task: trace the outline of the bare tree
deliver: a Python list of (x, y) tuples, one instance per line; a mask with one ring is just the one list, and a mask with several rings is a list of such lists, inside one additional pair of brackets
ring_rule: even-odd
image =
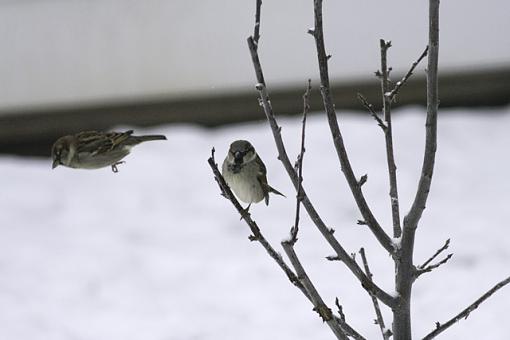
[[(437, 142), (438, 81), (439, 15), (439, 0), (429, 0), (429, 40), (428, 45), (403, 78), (392, 87), (389, 80), (390, 70), (387, 61), (387, 51), (391, 46), (391, 42), (380, 39), (381, 69), (375, 73), (381, 79), (382, 117), (361, 93), (358, 98), (371, 114), (384, 133), (389, 182), (389, 190), (393, 237), (389, 236), (373, 214), (363, 194), (362, 187), (367, 181), (367, 174), (357, 178), (351, 165), (337, 118), (329, 83), (328, 62), (330, 57), (326, 52), (323, 30), (322, 0), (314, 0), (314, 27), (307, 32), (313, 36), (317, 51), (320, 79), (320, 90), (329, 127), (341, 168), (362, 217), (358, 224), (366, 226), (395, 262), (395, 294), (391, 294), (380, 288), (373, 280), (364, 248), (360, 250), (363, 268), (356, 262), (355, 257), (346, 250), (334, 235), (334, 230), (326, 225), (310, 200), (303, 185), (303, 163), (305, 148), (306, 116), (309, 109), (310, 80), (303, 97), (303, 114), (300, 152), (294, 166), (290, 160), (280, 133), (281, 129), (274, 115), (258, 54), (258, 44), (260, 37), (261, 0), (256, 0), (256, 8), (254, 34), (247, 39), (257, 80), (256, 88), (259, 94), (259, 100), (273, 134), (278, 156), (296, 190), (295, 221), (288, 238), (281, 244), (289, 260), (290, 266), (267, 240), (247, 210), (243, 209), (219, 172), (214, 156), (214, 148), (208, 161), (223, 196), (230, 200), (251, 230), (250, 240), (259, 242), (284, 272), (292, 284), (297, 287), (313, 305), (314, 309), (327, 324), (338, 339), (366, 339), (360, 333), (348, 324), (338, 298), (335, 302), (338, 311), (333, 311), (323, 299), (303, 267), (294, 247), (298, 240), (300, 212), (302, 206), (335, 254), (326, 259), (342, 262), (359, 281), (372, 300), (378, 325), (383, 339), (412, 340), (411, 323), (411, 296), (413, 284), (418, 277), (446, 263), (452, 256), (452, 253), (439, 260), (435, 260), (449, 247), (450, 239), (421, 265), (414, 265), (413, 260), (415, 233), (425, 208), (432, 180)], [(401, 222), (391, 118), (391, 106), (399, 91), (412, 74), (415, 68), (426, 56), (428, 57), (427, 74), (427, 105), (425, 150), (419, 183), (411, 208)], [(443, 324), (437, 322), (435, 329), (422, 339), (432, 339), (461, 319), (466, 317), (490, 296), (510, 282), (510, 276), (493, 287), (465, 309)], [(382, 315), (379, 301), (393, 311), (392, 329), (387, 328)]]

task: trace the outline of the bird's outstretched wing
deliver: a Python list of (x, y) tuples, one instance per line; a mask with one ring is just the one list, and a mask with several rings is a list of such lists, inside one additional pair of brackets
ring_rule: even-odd
[(123, 144), (131, 135), (133, 133), (133, 129), (125, 132), (112, 132), (106, 133), (95, 131), (90, 131), (82, 132), (77, 135), (78, 140), (77, 153), (87, 152), (94, 156), (106, 153), (111, 151)]

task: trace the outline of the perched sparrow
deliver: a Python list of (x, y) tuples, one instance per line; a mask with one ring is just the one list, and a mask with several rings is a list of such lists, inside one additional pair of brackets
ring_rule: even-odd
[(268, 206), (270, 192), (283, 196), (285, 196), (267, 183), (266, 168), (262, 161), (255, 151), (254, 147), (247, 141), (243, 140), (237, 140), (232, 143), (222, 166), (222, 174), (225, 180), (239, 199), (244, 202), (249, 204), (248, 209), (252, 203), (259, 203), (263, 198)]
[(132, 147), (142, 142), (154, 140), (166, 140), (166, 136), (160, 135), (132, 136), (133, 130), (119, 133), (115, 132), (106, 133), (94, 131), (81, 132), (77, 134), (60, 137), (54, 144), (52, 148), (53, 169), (60, 165), (72, 168), (91, 169), (96, 169), (104, 167), (111, 166), (113, 172), (117, 172), (117, 165), (123, 163), (121, 160), (130, 153)]

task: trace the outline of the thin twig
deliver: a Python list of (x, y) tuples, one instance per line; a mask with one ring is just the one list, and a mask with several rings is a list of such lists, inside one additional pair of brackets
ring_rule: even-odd
[[(392, 334), (390, 330), (386, 329), (384, 321), (378, 301), (375, 296), (370, 294), (376, 315), (376, 324), (378, 324), (381, 331), (381, 334), (384, 340), (389, 339)], [(366, 256), (364, 248), (361, 248), (359, 252), (362, 258), (362, 260), (367, 276), (372, 280), (373, 275), (371, 274)]]
[(261, 10), (262, 0), (256, 0), (256, 8), (255, 21), (253, 39), (255, 44), (258, 48), (258, 42), (260, 38), (260, 18)]
[(378, 125), (382, 130), (384, 132), (386, 131), (387, 127), (383, 121), (379, 116), (373, 107), (373, 105), (369, 103), (367, 99), (361, 93), (357, 93), (357, 97), (361, 104), (369, 111), (371, 115), (378, 124)]
[(270, 244), (264, 237), (255, 221), (251, 217), (248, 211), (242, 207), (237, 199), (224, 179), (217, 166), (214, 156), (215, 149), (213, 148), (208, 162), (213, 172), (214, 177), (220, 188), (222, 195), (232, 203), (238, 212), (248, 225), (252, 233), (249, 238), (252, 241), (258, 241), (270, 256), (285, 273), (290, 281), (306, 295), (307, 293), (295, 274), (285, 262), (281, 256)]
[(296, 197), (296, 206), (295, 221), (294, 225), (291, 229), (290, 236), (290, 241), (293, 245), (297, 240), (297, 236), (299, 229), (300, 209), (302, 198), (302, 190), (303, 174), (302, 176), (303, 161), (305, 150), (305, 137), (306, 121), (308, 112), (310, 108), (309, 98), (311, 90), (311, 81), (309, 78), (307, 88), (303, 96), (303, 115), (302, 122), (301, 141), (301, 145), (300, 152), (296, 161), (295, 166), (298, 176), (299, 183), (297, 192)]
[[(398, 298), (392, 296), (383, 290), (370, 280), (356, 262), (349, 255), (333, 235), (333, 230), (328, 228), (313, 206), (306, 193), (304, 186), (302, 186), (302, 203), (309, 216), (323, 236), (333, 249), (338, 257), (351, 271), (361, 283), (364, 288), (371, 291), (385, 304), (391, 307), (395, 306), (398, 302)], [(298, 175), (290, 161), (285, 148), (281, 134), (281, 129), (276, 121), (265, 84), (262, 70), (257, 51), (254, 44), (252, 37), (248, 37), (248, 43), (251, 54), (257, 80), (256, 88), (259, 93), (260, 98), (260, 102), (270, 126), (277, 149), (278, 153), (278, 158), (282, 163), (297, 192), (299, 186), (299, 180)]]
[[(346, 319), (345, 314), (343, 310), (343, 308), (340, 304), (338, 297), (336, 297), (335, 300), (335, 306), (336, 304), (338, 314), (341, 321), (345, 322)], [(346, 332), (352, 337), (359, 340), (361, 340), (364, 338), (360, 335), (355, 333), (355, 331), (346, 328)], [(345, 323), (346, 327), (351, 327), (346, 323)]]
[(335, 300), (335, 304), (337, 307), (337, 311), (339, 315), (342, 320), (345, 320), (345, 315), (343, 311), (343, 307), (340, 305), (338, 297), (336, 297)]
[(334, 316), (331, 309), (327, 306), (323, 300), (308, 276), (300, 262), (294, 249), (294, 244), (289, 240), (282, 242), (282, 245), (292, 265), (293, 266), (300, 281), (309, 295), (315, 311), (319, 314), (324, 322), (326, 322), (338, 339), (348, 339), (347, 335), (360, 340), (365, 338), (346, 323), (344, 318)]
[(368, 179), (368, 175), (366, 174), (365, 174), (361, 176), (359, 182), (358, 180), (358, 185), (361, 187), (362, 186), (366, 183)]
[(463, 318), (467, 319), (471, 312), (478, 308), (481, 303), (482, 303), (490, 297), (497, 291), (502, 288), (510, 282), (510, 277), (508, 277), (502, 281), (498, 283), (484, 294), (478, 299), (465, 309), (461, 312), (448, 321), (442, 324), (436, 322), (436, 329), (423, 338), (423, 340), (429, 340), (434, 338), (441, 333)]
[(444, 251), (449, 248), (450, 243), (450, 239), (447, 239), (444, 245), (440, 248), (426, 261), (421, 265), (417, 267), (419, 268), (417, 269), (423, 269), (439, 255)]
[(398, 93), (400, 89), (408, 80), (412, 75), (414, 70), (424, 57), (427, 55), (428, 51), (428, 46), (427, 46), (418, 59), (414, 62), (409, 70), (400, 81), (397, 82), (394, 87), (390, 92), (385, 92), (384, 95), (391, 101), (393, 101)]
[(427, 267), (418, 268), (416, 271), (415, 277), (418, 277), (423, 274), (426, 273), (430, 272), (435, 269), (446, 263), (452, 258), (453, 254), (448, 254), (444, 259), (434, 264), (426, 266)]
[(400, 222), (399, 202), (398, 193), (396, 171), (396, 167), (394, 155), (392, 131), (391, 108), (391, 100), (385, 95), (389, 87), (389, 70), (387, 64), (387, 51), (391, 46), (391, 42), (380, 39), (381, 67), (380, 75), (383, 112), (386, 129), (384, 130), (385, 134), (385, 138), (387, 162), (390, 188), (389, 194), (392, 214), (393, 235), (394, 239), (400, 237), (402, 233)]
[(330, 308), (326, 305), (311, 281), (304, 270), (293, 248), (298, 239), (297, 237), (299, 229), (300, 209), (302, 198), (302, 185), (303, 177), (302, 173), (305, 145), (306, 118), (310, 107), (309, 101), (309, 97), (311, 90), (311, 80), (309, 79), (306, 91), (303, 96), (303, 112), (301, 136), (301, 144), (300, 151), (295, 166), (295, 170), (298, 174), (299, 184), (296, 196), (296, 208), (295, 221), (294, 225), (291, 229), (289, 239), (282, 242), (282, 246), (286, 252), (293, 266), (300, 281), (307, 292), (309, 299), (314, 306), (314, 309), (329, 326), (337, 337), (341, 339), (348, 339), (347, 335), (353, 336), (355, 339), (364, 340), (364, 338), (350, 326), (345, 321), (345, 317), (337, 317), (332, 313)]
[(325, 51), (323, 32), (322, 15), (322, 0), (314, 0), (314, 12), (315, 22), (314, 29), (309, 31), (315, 38), (319, 66), (321, 85), (320, 89), (334, 144), (341, 167), (358, 207), (369, 228), (386, 251), (392, 255), (394, 254), (394, 249), (392, 241), (388, 235), (382, 228), (371, 211), (367, 203), (351, 166), (340, 130), (330, 89), (328, 69), (328, 61), (329, 57)]

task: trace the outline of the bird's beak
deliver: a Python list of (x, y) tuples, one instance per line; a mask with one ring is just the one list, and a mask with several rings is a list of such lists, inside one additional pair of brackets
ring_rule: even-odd
[(234, 157), (235, 163), (242, 163), (243, 159), (243, 157), (242, 153), (238, 151), (239, 152), (235, 152)]
[(55, 169), (59, 164), (60, 166), (60, 162), (58, 158), (55, 158), (53, 161), (52, 165), (52, 169)]

